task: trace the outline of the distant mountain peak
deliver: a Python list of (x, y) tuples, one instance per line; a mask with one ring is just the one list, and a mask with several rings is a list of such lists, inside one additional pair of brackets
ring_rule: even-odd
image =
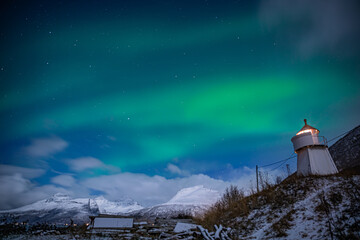
[(220, 193), (218, 191), (209, 189), (204, 187), (203, 185), (199, 185), (191, 187), (185, 188), (184, 188), (178, 191), (176, 195), (166, 203), (164, 205), (178, 204), (183, 205), (211, 205), (215, 203), (220, 197)]
[(192, 187), (184, 188), (178, 191), (172, 199), (165, 203), (161, 204), (148, 208), (143, 209), (130, 214), (134, 216), (149, 217), (161, 217), (165, 218), (178, 217), (179, 215), (194, 216), (205, 211), (219, 199), (220, 195), (218, 191), (213, 190), (206, 188), (202, 185), (198, 185)]

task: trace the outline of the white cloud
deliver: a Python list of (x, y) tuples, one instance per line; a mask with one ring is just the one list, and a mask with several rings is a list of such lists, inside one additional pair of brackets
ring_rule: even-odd
[(113, 166), (107, 165), (105, 164), (101, 161), (100, 160), (93, 157), (82, 157), (78, 158), (65, 160), (71, 170), (78, 172), (85, 171), (83, 170), (95, 169), (95, 168), (108, 170), (113, 171), (118, 171), (119, 169)]
[(68, 143), (59, 137), (53, 136), (52, 137), (44, 138), (33, 139), (30, 145), (24, 148), (25, 154), (31, 157), (48, 157), (59, 152), (63, 151), (68, 145)]
[(54, 176), (56, 177), (51, 178), (51, 182), (65, 187), (69, 187), (74, 186), (76, 181), (75, 178), (69, 175), (57, 175), (59, 176)]
[(189, 172), (185, 170), (182, 170), (177, 166), (171, 163), (170, 162), (167, 166), (166, 170), (174, 174), (182, 175), (184, 176), (189, 175)]
[(16, 174), (12, 175), (6, 175), (0, 176), (0, 196), (1, 194), (0, 203), (0, 209), (10, 209), (15, 208), (41, 200), (48, 197), (53, 194), (60, 192), (67, 193), (70, 193), (63, 188), (59, 188), (52, 185), (48, 185), (38, 186), (34, 184), (29, 180), (24, 178), (21, 174)]
[(45, 172), (45, 170), (41, 169), (27, 168), (10, 165), (8, 165), (0, 164), (0, 175), (10, 175), (19, 174), (25, 178), (29, 179), (36, 178), (42, 176)]
[[(125, 197), (129, 197), (137, 201), (144, 206), (151, 206), (169, 201), (177, 192), (183, 188), (199, 185), (222, 192), (231, 184), (247, 190), (251, 187), (250, 182), (253, 182), (253, 190), (255, 186), (255, 169), (251, 169), (247, 167), (234, 169), (230, 164), (227, 169), (229, 180), (216, 179), (203, 174), (192, 175), (169, 179), (161, 176), (149, 176), (144, 174), (132, 173), (121, 173), (88, 178), (80, 181), (75, 179), (71, 174), (60, 174), (50, 179), (52, 183), (62, 186), (49, 185), (38, 186), (22, 175), (23, 174), (29, 178), (39, 176), (42, 172), (37, 170), (5, 165), (6, 168), (12, 170), (7, 173), (1, 173), (0, 178), (0, 209), (8, 209), (17, 207), (47, 198), (53, 194), (60, 192), (68, 194), (77, 197), (87, 197), (92, 190), (101, 191), (110, 200), (116, 200)], [(100, 161), (89, 157), (76, 162), (73, 166), (78, 171), (95, 167), (108, 167)], [(280, 175), (280, 172), (275, 171), (270, 173), (270, 178)], [(84, 167), (84, 164), (92, 162)], [(86, 162), (84, 159), (91, 160)], [(15, 170), (19, 170), (18, 174)], [(266, 170), (260, 169), (264, 172)]]
[(0, 164), (0, 209), (10, 209), (15, 208), (41, 200), (59, 192), (66, 193), (70, 193), (70, 191), (63, 188), (60, 188), (53, 185), (44, 185), (40, 186), (33, 183), (30, 179), (36, 178), (44, 175), (46, 171), (42, 169), (27, 168), (10, 165), (6, 165)]
[[(243, 189), (246, 193), (250, 193), (250, 190), (255, 190), (256, 186), (256, 178), (255, 169), (245, 167), (233, 169), (231, 165), (229, 165), (228, 170), (229, 180), (216, 179), (203, 174), (199, 174), (170, 179), (165, 178), (157, 175), (153, 176), (149, 176), (144, 174), (130, 173), (123, 173), (111, 175), (95, 177), (86, 179), (80, 182), (79, 185), (95, 190), (104, 192), (104, 195), (111, 200), (115, 200), (125, 196), (129, 197), (137, 201), (144, 206), (149, 206), (166, 202), (170, 200), (177, 192), (183, 188), (190, 187), (198, 185), (202, 185), (207, 188), (216, 190), (222, 193), (225, 189), (231, 185), (235, 185)], [(279, 170), (275, 170), (266, 174), (271, 183), (274, 183), (277, 176), (286, 177), (283, 172)], [(260, 169), (262, 173), (269, 171), (269, 169)]]
[(107, 198), (114, 200), (126, 196), (131, 198), (146, 206), (149, 206), (166, 202), (177, 193), (180, 189), (197, 185), (203, 185), (208, 188), (222, 191), (231, 183), (220, 180), (211, 178), (208, 176), (201, 174), (181, 178), (169, 179), (159, 176), (149, 176), (144, 174), (126, 173), (90, 178), (85, 180), (80, 184), (94, 190), (103, 191)]

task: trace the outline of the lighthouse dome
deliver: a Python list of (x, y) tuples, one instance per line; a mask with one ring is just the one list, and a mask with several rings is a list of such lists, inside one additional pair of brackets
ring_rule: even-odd
[(295, 151), (297, 151), (302, 148), (304, 147), (311, 146), (325, 146), (326, 144), (326, 140), (324, 137), (320, 137), (318, 136), (319, 132), (319, 130), (307, 124), (307, 122), (305, 118), (304, 120), (305, 124), (304, 126), (291, 140), (293, 143)]
[(296, 135), (300, 135), (305, 133), (318, 134), (320, 131), (317, 129), (307, 124), (307, 120), (305, 118), (304, 121), (305, 124)]

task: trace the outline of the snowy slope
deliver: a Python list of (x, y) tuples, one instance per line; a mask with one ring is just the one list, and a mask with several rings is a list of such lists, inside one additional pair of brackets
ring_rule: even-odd
[[(298, 178), (294, 176), (275, 187), (249, 197), (245, 198), (240, 207), (246, 206), (243, 211), (238, 211), (235, 215), (233, 209), (222, 212), (224, 218), (221, 222), (224, 226), (233, 228), (233, 235), (241, 239), (331, 239), (332, 234), (335, 239), (356, 239), (360, 238), (360, 200), (360, 175), (354, 175), (350, 176), (331, 176)], [(349, 238), (353, 234), (358, 237)], [(235, 216), (237, 217), (226, 218), (226, 216)]]
[(165, 203), (141, 210), (133, 213), (133, 215), (137, 216), (148, 217), (163, 217), (165, 218), (176, 217), (180, 215), (194, 216), (205, 211), (220, 198), (219, 192), (205, 188), (201, 185), (187, 188), (185, 188), (179, 191), (172, 199)]

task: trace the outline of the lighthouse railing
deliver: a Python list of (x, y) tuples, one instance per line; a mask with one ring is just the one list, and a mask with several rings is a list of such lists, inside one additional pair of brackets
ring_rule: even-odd
[(322, 144), (326, 145), (326, 147), (328, 143), (326, 138), (323, 136), (317, 136), (318, 138), (319, 143)]

